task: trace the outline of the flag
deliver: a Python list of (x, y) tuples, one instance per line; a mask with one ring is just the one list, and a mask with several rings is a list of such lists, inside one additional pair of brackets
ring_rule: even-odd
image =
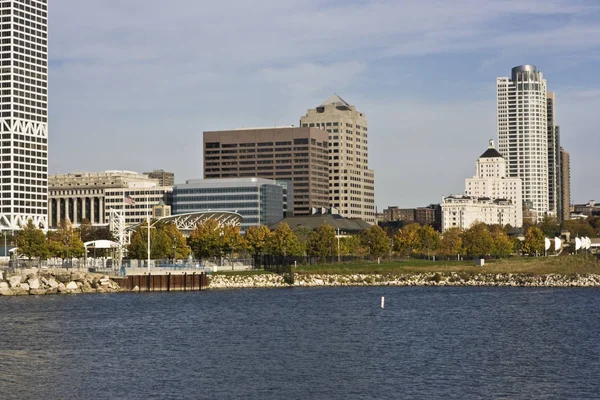
[(135, 201), (131, 196), (127, 195), (124, 198), (124, 200), (125, 204), (130, 205), (135, 205), (136, 202)]

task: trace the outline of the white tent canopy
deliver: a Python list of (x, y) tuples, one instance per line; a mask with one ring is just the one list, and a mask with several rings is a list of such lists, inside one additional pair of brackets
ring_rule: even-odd
[(95, 240), (97, 241), (93, 241), (85, 242), (84, 245), (86, 249), (114, 249), (119, 247), (119, 243), (107, 240)]

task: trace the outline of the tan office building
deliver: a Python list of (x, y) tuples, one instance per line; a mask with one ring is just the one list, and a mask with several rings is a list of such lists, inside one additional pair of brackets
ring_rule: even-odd
[(337, 95), (334, 95), (314, 109), (308, 110), (306, 115), (300, 118), (300, 125), (305, 128), (318, 128), (327, 131), (329, 142), (329, 201), (331, 206), (339, 209), (342, 215), (351, 218), (359, 218), (371, 224), (376, 224), (375, 211), (374, 178), (374, 171), (368, 168), (368, 124), (365, 114), (360, 112)]
[(204, 156), (204, 178), (257, 177), (276, 180), (292, 181), (293, 203), (293, 215), (309, 215), (311, 207), (327, 207), (329, 203), (328, 181), (329, 177), (328, 166), (328, 133), (322, 130), (313, 128), (278, 127), (274, 128), (239, 129), (235, 130), (204, 132), (203, 140)]

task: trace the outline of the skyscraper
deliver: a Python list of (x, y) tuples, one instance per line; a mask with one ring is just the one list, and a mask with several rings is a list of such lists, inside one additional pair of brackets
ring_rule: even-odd
[(507, 161), (507, 170), (509, 178), (522, 178), (523, 201), (531, 204), (541, 218), (550, 210), (549, 203), (548, 122), (546, 81), (534, 65), (522, 65), (513, 68), (511, 78), (503, 77), (497, 78), (497, 120), (499, 143), (499, 151)]
[(556, 111), (555, 94), (552, 92), (547, 92), (547, 130), (548, 152), (548, 181), (549, 203), (549, 208), (548, 210), (551, 215), (558, 216), (558, 209), (560, 201), (559, 174), (560, 170), (559, 155), (560, 151), (559, 128), (555, 122), (555, 109)]
[(564, 150), (564, 148), (560, 147), (560, 175), (559, 179), (561, 192), (560, 191), (561, 202), (561, 206), (559, 210), (559, 217), (560, 221), (562, 221), (570, 219), (570, 162), (569, 153)]
[(48, 225), (47, 208), (48, 120), (47, 86), (48, 79), (47, 0), (1, 0), (0, 7), (2, 22), (0, 27), (2, 64), (0, 70), (2, 85), (0, 119), (1, 148), (2, 157), (0, 168), (2, 180), (0, 215), (0, 229), (18, 229), (31, 219), (35, 225), (46, 229)]
[(359, 218), (371, 224), (376, 224), (375, 214), (374, 171), (368, 168), (368, 124), (365, 114), (361, 112), (337, 95), (333, 95), (314, 109), (309, 109), (306, 115), (300, 118), (300, 126), (319, 128), (328, 132), (329, 146), (329, 199), (331, 206), (338, 208), (342, 215), (351, 218)]

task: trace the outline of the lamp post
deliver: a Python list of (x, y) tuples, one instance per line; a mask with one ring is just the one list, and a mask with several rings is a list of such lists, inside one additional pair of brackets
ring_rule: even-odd
[(176, 250), (177, 246), (174, 242), (173, 245), (173, 263), (175, 266), (176, 262)]
[(67, 236), (66, 239), (67, 248), (66, 246), (67, 265), (67, 269), (68, 268), (70, 264), (69, 261), (69, 252), (70, 240), (70, 236)]
[(340, 248), (340, 230), (341, 229), (337, 228), (337, 236), (336, 234), (337, 242), (337, 253), (338, 263), (342, 262), (341, 261)]
[(5, 230), (3, 233), (4, 237), (4, 256), (6, 257), (8, 256), (7, 249), (7, 236), (6, 238), (7, 234)]

